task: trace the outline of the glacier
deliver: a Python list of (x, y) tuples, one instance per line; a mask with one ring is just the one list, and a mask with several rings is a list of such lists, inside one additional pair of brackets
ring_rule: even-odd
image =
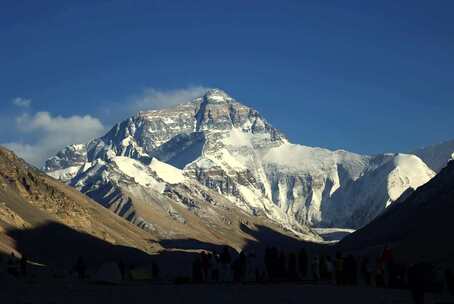
[[(376, 217), (409, 188), (416, 189), (431, 179), (435, 173), (416, 155), (394, 153), (375, 155), (362, 155), (342, 150), (331, 150), (291, 143), (283, 133), (276, 129), (255, 110), (239, 102), (220, 89), (211, 89), (202, 96), (186, 103), (165, 109), (143, 111), (117, 124), (103, 136), (87, 143), (68, 146), (46, 161), (43, 169), (50, 175), (71, 185), (103, 204), (115, 197), (107, 193), (99, 198), (100, 188), (121, 181), (123, 187), (131, 188), (135, 183), (142, 187), (141, 192), (150, 192), (188, 203), (187, 193), (174, 190), (184, 185), (197, 189), (201, 193), (212, 193), (208, 196), (200, 195), (201, 199), (222, 200), (250, 215), (263, 216), (290, 229), (307, 232), (306, 226), (319, 227), (338, 227), (356, 229), (362, 227)], [(123, 202), (123, 208), (127, 208), (127, 203)]]

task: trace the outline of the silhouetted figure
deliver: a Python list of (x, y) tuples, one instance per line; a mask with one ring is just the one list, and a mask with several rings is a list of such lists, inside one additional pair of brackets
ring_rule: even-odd
[(376, 286), (379, 287), (384, 288), (385, 286), (385, 279), (384, 266), (383, 259), (381, 258), (377, 258), (376, 260), (375, 279)]
[(246, 254), (245, 254), (243, 250), (240, 254), (239, 258), (240, 260), (240, 278), (243, 282), (244, 281), (246, 280), (246, 276), (248, 269), (248, 262)]
[(320, 279), (322, 280), (326, 280), (327, 276), (326, 264), (326, 260), (324, 255), (320, 255), (322, 256), (319, 256), (319, 271)]
[(358, 262), (356, 257), (352, 255), (351, 256), (351, 284), (353, 285), (357, 285), (358, 283)]
[(264, 282), (263, 281), (262, 275), (258, 267), (256, 267), (255, 270), (255, 282), (260, 283)]
[(198, 283), (200, 283), (202, 280), (203, 274), (202, 276), (202, 271), (201, 260), (199, 256), (195, 256), (192, 266), (192, 276), (193, 282)]
[(18, 276), (19, 273), (17, 267), (17, 259), (14, 253), (12, 252), (8, 260), (7, 265), (7, 271), (10, 275), (17, 276)]
[(153, 279), (159, 279), (160, 275), (160, 271), (159, 266), (156, 262), (152, 262), (152, 275)]
[(231, 256), (229, 250), (230, 249), (226, 246), (224, 246), (223, 250), (220, 256), (220, 260), (221, 264), (230, 264), (231, 262)]
[(264, 263), (269, 279), (272, 280), (272, 263), (273, 263), (272, 259), (272, 255), (271, 248), (267, 247), (265, 250), (264, 259)]
[(126, 275), (127, 275), (129, 279), (134, 280), (135, 278), (135, 274), (134, 276), (135, 267), (137, 267), (133, 264), (129, 264), (127, 267)]
[(230, 249), (226, 246), (225, 245), (221, 254), (220, 253), (219, 261), (221, 265), (221, 280), (225, 282), (227, 280), (229, 272), (229, 266), (231, 262), (231, 256), (229, 250)]
[(220, 278), (220, 258), (218, 254), (216, 253), (215, 252), (212, 256), (213, 264), (212, 262), (211, 278), (213, 282), (219, 282)]
[(341, 253), (339, 251), (337, 254), (336, 252), (335, 268), (336, 272), (335, 277), (336, 275), (336, 284), (339, 285), (343, 285), (344, 283), (344, 259)]
[(288, 272), (287, 268), (287, 264), (286, 255), (284, 251), (282, 249), (279, 254), (279, 256), (278, 261), (276, 266), (277, 266), (278, 273), (281, 280), (287, 278), (287, 272)]
[(381, 260), (382, 265), (383, 269), (383, 285), (384, 287), (388, 287), (390, 283), (389, 281), (391, 277), (390, 274), (390, 266), (393, 261), (393, 254), (390, 246), (389, 245), (385, 245), (382, 253)]
[(237, 260), (236, 258), (231, 265), (231, 269), (233, 273), (233, 281), (235, 282), (239, 282), (241, 278), (240, 269), (240, 261), (238, 256)]
[(348, 255), (348, 256), (344, 258), (343, 267), (342, 279), (344, 285), (350, 285), (351, 283), (351, 272), (350, 274), (351, 268), (351, 262), (350, 255)]
[(311, 266), (312, 274), (314, 281), (317, 282), (320, 280), (320, 261), (318, 256), (314, 256), (312, 262)]
[(357, 281), (357, 264), (356, 260), (354, 256), (350, 254), (345, 260), (344, 263), (344, 273), (345, 283), (349, 285), (356, 285)]
[(280, 276), (281, 272), (280, 266), (279, 261), (280, 263), (279, 256), (279, 252), (278, 248), (274, 247), (272, 247), (271, 250), (271, 258), (272, 262), (271, 267), (273, 275), (273, 280), (278, 280)]
[(290, 280), (294, 281), (298, 279), (297, 264), (297, 259), (296, 254), (292, 252), (292, 253), (289, 254), (288, 263), (288, 275)]
[(246, 254), (246, 269), (245, 280), (250, 281), (256, 281), (256, 271), (255, 271), (257, 267), (257, 256), (255, 251), (251, 251)]
[(334, 265), (332, 260), (330, 256), (327, 256), (324, 261), (326, 273), (326, 279), (330, 282), (334, 281), (333, 280), (334, 270)]
[(207, 254), (205, 253), (207, 252), (202, 251), (200, 255), (201, 259), (202, 276), (202, 280), (205, 282), (208, 281), (209, 267), (209, 259)]
[(234, 261), (232, 264), (233, 278), (235, 282), (240, 282), (244, 281), (247, 270), (247, 260), (244, 251), (239, 254), (239, 255)]
[(79, 256), (75, 265), (75, 270), (80, 280), (84, 280), (86, 276), (86, 265), (84, 260), (82, 256)]
[(27, 277), (27, 267), (28, 261), (25, 255), (23, 254), (20, 260), (20, 271), (21, 275), (25, 277), (26, 275)]
[(303, 248), (302, 247), (298, 254), (298, 261), (299, 271), (302, 277), (302, 278), (306, 277), (308, 269), (308, 256), (306, 250)]
[(210, 262), (210, 256), (204, 251), (203, 250), (200, 254), (200, 256), (202, 264), (202, 278), (204, 282), (207, 282), (209, 280), (210, 268), (211, 267)]
[(120, 269), (121, 279), (124, 280), (126, 279), (126, 267), (123, 261), (124, 260), (120, 260), (118, 263), (119, 271)]
[(265, 255), (265, 265), (267, 269), (268, 276), (271, 281), (274, 281), (279, 278), (282, 274), (281, 262), (285, 261), (285, 257), (281, 257), (277, 248), (275, 247), (271, 247), (266, 250)]
[(372, 269), (370, 260), (368, 257), (364, 257), (361, 262), (361, 265), (360, 270), (363, 278), (366, 285), (369, 286), (371, 285), (371, 281)]

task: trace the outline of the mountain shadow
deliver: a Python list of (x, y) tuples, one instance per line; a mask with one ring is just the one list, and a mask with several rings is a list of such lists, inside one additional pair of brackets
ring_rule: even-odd
[[(304, 247), (304, 248), (319, 252), (329, 250), (331, 246), (311, 242), (307, 242), (297, 238), (284, 234), (265, 226), (257, 225), (253, 228), (250, 227), (244, 224), (240, 224), (241, 231), (251, 238), (244, 238), (245, 242), (240, 251), (250, 252), (250, 250), (259, 254), (264, 252), (267, 247), (275, 247), (288, 252), (297, 251)], [(167, 250), (203, 250), (220, 253), (226, 246), (232, 252), (238, 253), (237, 249), (225, 245), (209, 243), (193, 239), (173, 239), (169, 240), (162, 240), (158, 243)]]
[(57, 222), (48, 222), (48, 223), (29, 229), (22, 230), (16, 229), (8, 231), (6, 234), (15, 240), (16, 250), (32, 261), (46, 265), (53, 265), (58, 264), (69, 265), (74, 263), (78, 257), (83, 257), (86, 261), (87, 265), (98, 265), (106, 261), (127, 261), (130, 263), (145, 263), (150, 262), (151, 256), (141, 250), (131, 247), (116, 245), (110, 243), (83, 232), (78, 231)]
[(194, 132), (190, 134), (180, 134), (174, 137), (167, 142), (163, 144), (155, 151), (150, 155), (177, 168), (182, 169), (188, 164), (196, 160), (202, 153), (206, 140), (205, 135), (201, 132)]

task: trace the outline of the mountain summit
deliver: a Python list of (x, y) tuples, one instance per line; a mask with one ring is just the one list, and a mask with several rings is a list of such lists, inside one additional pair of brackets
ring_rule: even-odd
[[(185, 185), (206, 193), (217, 193), (206, 197), (201, 193), (200, 199), (226, 200), (227, 205), (238, 207), (247, 214), (255, 216), (264, 216), (290, 229), (307, 233), (306, 225), (348, 227), (357, 228), (363, 226), (379, 214), (409, 188), (417, 188), (435, 175), (417, 156), (402, 154), (388, 154), (372, 156), (361, 155), (341, 150), (333, 151), (290, 143), (284, 134), (274, 128), (255, 110), (238, 102), (222, 90), (213, 89), (193, 100), (170, 108), (142, 112), (114, 126), (107, 134), (88, 143), (69, 146), (47, 161), (44, 168), (49, 174), (67, 182), (104, 205), (110, 206), (115, 203), (115, 197), (100, 190), (121, 180), (114, 172), (129, 175), (118, 165), (118, 157), (131, 160), (131, 167), (135, 168), (129, 179), (123, 179), (122, 187), (139, 184), (138, 177), (150, 176), (163, 184), (161, 194), (188, 206), (189, 194), (180, 191), (175, 195), (176, 184)], [(185, 177), (185, 181), (173, 184), (160, 181), (158, 173), (149, 167), (155, 159), (172, 167)], [(141, 224), (153, 225), (142, 219)]]
[(203, 96), (202, 98), (204, 102), (208, 103), (219, 104), (230, 103), (228, 102), (234, 101), (232, 97), (231, 97), (224, 91), (220, 89), (214, 88), (216, 89), (211, 89), (206, 92)]

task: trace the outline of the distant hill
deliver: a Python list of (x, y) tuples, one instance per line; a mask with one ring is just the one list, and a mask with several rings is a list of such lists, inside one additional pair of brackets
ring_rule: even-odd
[(40, 259), (42, 263), (68, 259), (74, 259), (77, 255), (92, 256), (97, 256), (106, 258), (121, 255), (125, 257), (145, 258), (150, 253), (158, 251), (160, 247), (152, 242), (157, 239), (151, 233), (147, 233), (94, 202), (86, 196), (32, 167), (17, 157), (10, 151), (0, 147), (0, 252), (7, 254), (14, 252)]

